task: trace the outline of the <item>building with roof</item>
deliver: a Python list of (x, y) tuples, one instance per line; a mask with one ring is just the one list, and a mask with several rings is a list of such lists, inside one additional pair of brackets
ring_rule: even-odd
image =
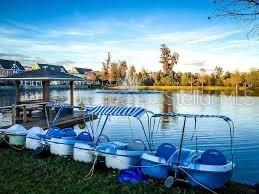
[(83, 76), (81, 75), (86, 75), (87, 73), (92, 71), (92, 69), (84, 68), (72, 67), (70, 71), (71, 74), (77, 74)]
[[(34, 63), (32, 66), (32, 71), (39, 70), (43, 70), (43, 69), (47, 70), (52, 71), (55, 73), (59, 73), (60, 72), (68, 74), (68, 72), (64, 67), (60, 65), (48, 64)], [(65, 85), (68, 83), (65, 81), (61, 80), (57, 80), (52, 82), (51, 81), (51, 85)], [(41, 82), (39, 81), (30, 81), (25, 83), (27, 84), (25, 85), (34, 86), (38, 86), (40, 85), (41, 87)]]
[(10, 60), (0, 59), (0, 77), (6, 77), (11, 75), (20, 73), (26, 70), (24, 68), (19, 61)]
[(68, 73), (67, 71), (63, 66), (50, 64), (46, 64), (34, 63), (32, 66), (32, 70), (46, 69), (58, 72)]
[(32, 71), (32, 66), (25, 65), (23, 66), (25, 70), (26, 71)]
[(80, 85), (88, 84), (92, 84), (95, 83), (96, 79), (96, 75), (93, 70), (88, 68), (84, 68), (72, 67), (70, 71), (69, 70), (70, 74), (83, 78), (86, 81), (79, 82)]
[[(22, 82), (26, 82), (31, 81), (42, 82), (43, 90), (43, 99), (40, 99), (40, 101), (49, 102), (50, 100), (49, 91), (49, 87), (51, 82), (60, 81), (64, 81), (69, 82), (70, 88), (70, 101), (72, 105), (74, 101), (73, 94), (73, 86), (75, 81), (82, 81), (83, 79), (79, 77), (74, 76), (67, 73), (56, 71), (55, 71), (48, 69), (38, 69), (40, 70), (28, 71), (18, 74), (11, 75), (7, 77), (0, 78), (0, 81), (13, 81), (15, 82), (16, 92), (16, 104), (20, 104), (23, 103), (25, 104), (29, 102), (21, 101), (20, 92), (21, 81)], [(33, 102), (31, 100), (29, 103)], [(38, 101), (39, 100), (35, 101), (38, 102)]]

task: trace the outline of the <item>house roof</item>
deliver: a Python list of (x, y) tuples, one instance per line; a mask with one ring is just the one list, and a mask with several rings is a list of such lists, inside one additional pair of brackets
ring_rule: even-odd
[(67, 71), (63, 66), (50, 64), (41, 64), (37, 63), (41, 70), (42, 69), (49, 69), (55, 71), (64, 72), (65, 73), (69, 73)]
[(89, 72), (93, 70), (91, 69), (83, 68), (79, 68), (75, 67), (75, 68), (78, 72), (80, 74), (84, 74)]
[(16, 65), (19, 69), (20, 70), (25, 70), (24, 68), (19, 61), (10, 60), (0, 59), (0, 65), (5, 69), (14, 69), (14, 65)]
[(67, 73), (62, 72), (48, 69), (38, 69), (40, 70), (29, 71), (18, 74), (17, 74), (2, 78), (0, 78), (0, 80), (8, 80), (13, 81), (26, 80), (45, 81), (82, 81), (85, 79), (75, 76), (71, 75)]

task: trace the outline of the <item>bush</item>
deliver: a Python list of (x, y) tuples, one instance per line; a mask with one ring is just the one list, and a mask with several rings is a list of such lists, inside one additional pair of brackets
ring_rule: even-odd
[(172, 77), (168, 75), (166, 76), (161, 78), (161, 84), (164, 86), (170, 86), (174, 85), (174, 83), (173, 85), (174, 81)]

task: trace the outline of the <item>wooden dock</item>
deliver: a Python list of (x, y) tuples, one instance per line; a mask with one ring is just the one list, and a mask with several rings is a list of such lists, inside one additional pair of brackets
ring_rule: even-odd
[[(12, 120), (13, 124), (17, 123), (22, 125), (27, 129), (29, 129), (33, 127), (40, 127), (44, 129), (48, 128), (49, 127), (46, 119), (45, 111), (42, 109), (33, 111), (28, 117), (28, 111), (20, 111), (24, 114), (18, 115), (16, 113), (16, 108), (13, 109), (12, 114)], [(67, 127), (73, 127), (74, 125), (83, 123), (86, 121), (90, 121), (91, 119), (95, 119), (98, 117), (94, 117), (87, 115), (86, 116), (84, 111), (76, 111), (74, 110), (72, 114), (69, 114), (58, 119), (58, 120), (55, 124), (56, 127), (64, 128)], [(47, 119), (49, 119), (49, 123), (52, 124), (55, 113), (53, 116), (50, 112), (49, 114), (52, 115)], [(0, 127), (3, 128), (7, 128), (11, 126), (3, 126), (5, 127)], [(0, 108), (4, 108), (2, 107), (0, 107)], [(9, 108), (11, 107), (6, 107)]]
[[(85, 115), (83, 111), (76, 111), (71, 115), (65, 116), (60, 118), (55, 124), (56, 127), (64, 128), (67, 127), (73, 127), (74, 125), (84, 123), (84, 121), (88, 121), (92, 119), (92, 117), (88, 115)], [(36, 117), (36, 118), (26, 122), (18, 121), (16, 122), (22, 125), (27, 129), (29, 129), (36, 126), (40, 127), (44, 129), (48, 128), (47, 120), (42, 118)], [(51, 125), (51, 122), (50, 123)]]

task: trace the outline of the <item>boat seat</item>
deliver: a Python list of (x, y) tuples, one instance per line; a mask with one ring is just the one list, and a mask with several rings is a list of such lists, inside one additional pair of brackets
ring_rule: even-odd
[(99, 142), (102, 143), (106, 143), (111, 141), (109, 139), (108, 136), (105, 135), (101, 135), (99, 138)]
[(100, 137), (96, 136), (98, 137), (94, 139), (94, 142), (95, 144), (104, 143), (110, 142), (109, 138), (108, 137), (108, 136), (101, 134), (103, 135), (98, 136)]
[(88, 142), (92, 142), (93, 140), (93, 139), (89, 132), (85, 131), (83, 132), (81, 132), (76, 138), (77, 141)]
[(128, 144), (126, 149), (129, 151), (146, 151), (146, 147), (143, 141), (139, 140), (134, 140), (132, 141), (128, 143), (130, 144)]
[(167, 161), (173, 154), (176, 150), (175, 146), (171, 145), (173, 144), (168, 143), (164, 143), (160, 145), (157, 149), (157, 151), (155, 155), (158, 157), (164, 158)]
[(110, 154), (116, 154), (118, 150), (125, 150), (125, 149), (127, 145), (126, 143), (118, 142), (109, 142), (105, 143), (100, 143), (98, 146), (98, 151)]
[(76, 134), (72, 128), (67, 128), (53, 132), (53, 134), (52, 134), (54, 138), (75, 138), (77, 134)]
[(199, 162), (201, 163), (199, 164), (214, 165), (226, 165), (227, 163), (225, 156), (220, 151), (213, 149), (209, 149), (211, 150), (206, 150), (201, 156)]
[[(180, 158), (179, 164), (182, 165), (187, 166), (192, 162), (194, 158), (197, 158), (197, 152), (194, 150), (186, 149), (182, 149), (181, 153)], [(181, 150), (177, 149), (169, 159), (168, 162), (169, 163), (173, 164), (178, 162), (179, 151)], [(199, 156), (199, 153), (198, 154)]]

